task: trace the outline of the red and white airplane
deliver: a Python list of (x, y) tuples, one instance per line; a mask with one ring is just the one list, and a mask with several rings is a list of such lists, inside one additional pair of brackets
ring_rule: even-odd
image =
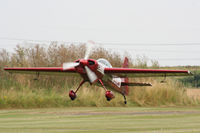
[(69, 92), (69, 96), (73, 101), (76, 97), (76, 94), (81, 86), (86, 82), (88, 82), (91, 84), (100, 85), (104, 88), (107, 101), (109, 101), (114, 98), (114, 96), (113, 92), (107, 89), (108, 88), (112, 89), (112, 90), (122, 94), (124, 97), (124, 101), (125, 105), (127, 103), (126, 99), (126, 95), (128, 95), (129, 90), (129, 86), (153, 86), (149, 83), (137, 83), (129, 82), (129, 78), (140, 77), (157, 77), (178, 76), (189, 76), (193, 74), (189, 71), (185, 70), (164, 70), (144, 69), (140, 69), (128, 68), (128, 60), (129, 59), (125, 58), (122, 68), (113, 68), (109, 62), (105, 59), (102, 58), (97, 60), (91, 59), (89, 59), (90, 52), (92, 47), (88, 47), (86, 51), (85, 57), (83, 59), (79, 59), (74, 62), (63, 63), (63, 67), (37, 67), (21, 68), (17, 67), (11, 68), (7, 67), (3, 69), (8, 72), (11, 73), (34, 74), (38, 76), (41, 74), (52, 74), (56, 75), (73, 76), (81, 76), (83, 79), (80, 84), (75, 91), (71, 90)]

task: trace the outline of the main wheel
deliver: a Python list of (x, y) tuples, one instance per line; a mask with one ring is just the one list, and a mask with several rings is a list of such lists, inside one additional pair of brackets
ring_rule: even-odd
[(114, 98), (114, 93), (113, 95), (112, 91), (106, 91), (105, 98), (106, 96), (107, 101), (113, 100), (111, 99)]
[(72, 90), (69, 91), (69, 97), (72, 99), (70, 100), (75, 100), (76, 96), (76, 93)]

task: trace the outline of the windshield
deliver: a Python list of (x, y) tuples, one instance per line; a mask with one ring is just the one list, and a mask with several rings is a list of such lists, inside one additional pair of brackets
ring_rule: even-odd
[(105, 59), (101, 58), (96, 61), (100, 64), (101, 64), (106, 67), (111, 68), (112, 68), (112, 65)]

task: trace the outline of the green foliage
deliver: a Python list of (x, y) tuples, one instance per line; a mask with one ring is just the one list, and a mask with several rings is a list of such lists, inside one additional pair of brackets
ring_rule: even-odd
[(186, 78), (179, 79), (182, 83), (188, 86), (197, 88), (200, 87), (200, 72), (198, 71), (194, 71), (193, 74), (195, 75), (188, 77), (184, 77)]

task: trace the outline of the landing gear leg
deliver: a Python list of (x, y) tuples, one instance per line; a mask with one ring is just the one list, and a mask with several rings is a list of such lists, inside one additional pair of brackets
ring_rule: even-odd
[(75, 92), (72, 90), (69, 91), (69, 97), (72, 99), (70, 100), (75, 100), (76, 96), (76, 94), (81, 86), (85, 83), (85, 80), (83, 80), (75, 91)]
[(105, 96), (107, 100), (108, 101), (109, 101), (114, 98), (114, 93), (113, 95), (112, 91), (107, 90), (104, 85), (101, 79), (99, 79), (99, 81), (103, 87), (105, 91), (106, 91)]
[(103, 87), (105, 91), (108, 91), (105, 87), (101, 79), (99, 79), (99, 81)]
[(122, 94), (124, 98), (124, 104), (127, 104), (126, 96), (123, 94)]

